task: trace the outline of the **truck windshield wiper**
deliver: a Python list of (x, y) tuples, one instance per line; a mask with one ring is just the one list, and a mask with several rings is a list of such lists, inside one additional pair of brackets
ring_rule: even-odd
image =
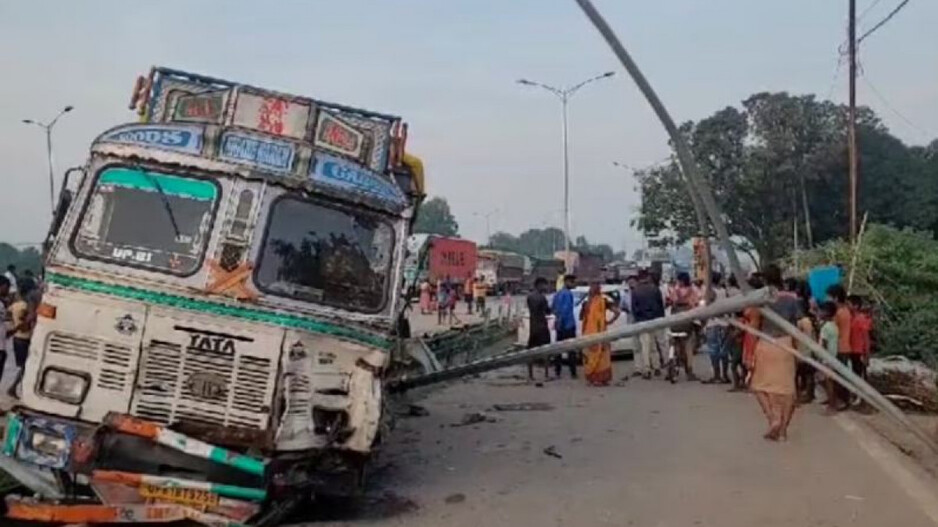
[(160, 196), (164, 209), (168, 216), (174, 230), (174, 240), (178, 240), (180, 238), (181, 234), (171, 205), (166, 194), (162, 188), (158, 180), (151, 174), (145, 170), (139, 171), (154, 185)]

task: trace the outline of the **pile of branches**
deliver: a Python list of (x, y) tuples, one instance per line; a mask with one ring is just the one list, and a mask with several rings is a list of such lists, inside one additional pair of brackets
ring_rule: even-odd
[(870, 363), (867, 378), (871, 385), (901, 408), (908, 410), (938, 414), (938, 373), (920, 362), (907, 359), (898, 355), (883, 358), (873, 358)]
[(874, 352), (879, 356), (901, 355), (909, 359), (921, 361), (931, 369), (938, 370), (938, 243), (928, 234), (907, 229), (901, 230), (877, 224), (867, 226), (856, 248), (843, 241), (833, 241), (817, 248), (799, 254), (799, 266), (802, 271), (818, 265), (840, 265), (844, 267), (850, 292), (866, 297), (874, 306)]

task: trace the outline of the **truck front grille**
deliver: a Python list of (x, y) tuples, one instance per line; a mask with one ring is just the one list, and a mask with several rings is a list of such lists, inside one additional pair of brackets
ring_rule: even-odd
[(273, 382), (272, 360), (265, 358), (241, 354), (225, 355), (184, 347), (176, 343), (151, 341), (144, 350), (137, 387), (131, 412), (139, 417), (165, 424), (183, 421), (206, 425), (229, 426), (262, 430), (268, 426), (269, 408), (264, 394), (269, 393)]

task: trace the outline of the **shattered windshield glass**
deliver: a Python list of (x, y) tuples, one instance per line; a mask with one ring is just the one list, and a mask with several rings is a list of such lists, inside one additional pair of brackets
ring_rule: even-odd
[(106, 169), (101, 172), (83, 215), (80, 227), (74, 239), (74, 250), (81, 255), (113, 262), (185, 275), (195, 272), (200, 264), (209, 234), (218, 194), (218, 187), (210, 181), (123, 167)]
[(394, 236), (391, 225), (370, 214), (343, 210), (319, 203), (292, 198), (285, 198), (276, 202), (271, 211), (265, 240), (255, 277), (259, 288), (271, 293), (363, 312), (376, 312), (383, 308), (387, 292)]

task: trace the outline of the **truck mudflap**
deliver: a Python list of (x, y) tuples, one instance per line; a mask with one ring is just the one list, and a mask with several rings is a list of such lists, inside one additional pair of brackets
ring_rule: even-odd
[[(72, 524), (133, 523), (168, 523), (187, 520), (213, 527), (234, 527), (249, 524), (271, 501), (264, 483), (268, 478), (268, 460), (242, 454), (209, 444), (154, 423), (122, 414), (109, 414), (100, 427), (87, 426), (68, 421), (11, 412), (6, 417), (5, 435), (0, 446), (0, 469), (4, 469), (37, 495), (34, 499), (10, 494), (5, 499), (7, 517), (16, 520)], [(136, 441), (132, 445), (141, 466), (146, 466), (148, 457), (158, 450), (168, 451), (203, 468), (189, 473), (193, 478), (206, 476), (206, 480), (186, 478), (176, 473), (159, 475), (110, 468), (114, 458), (108, 449), (115, 437)], [(223, 473), (229, 475), (224, 483), (207, 482), (210, 474)], [(241, 481), (255, 482), (256, 486), (237, 484)]]

